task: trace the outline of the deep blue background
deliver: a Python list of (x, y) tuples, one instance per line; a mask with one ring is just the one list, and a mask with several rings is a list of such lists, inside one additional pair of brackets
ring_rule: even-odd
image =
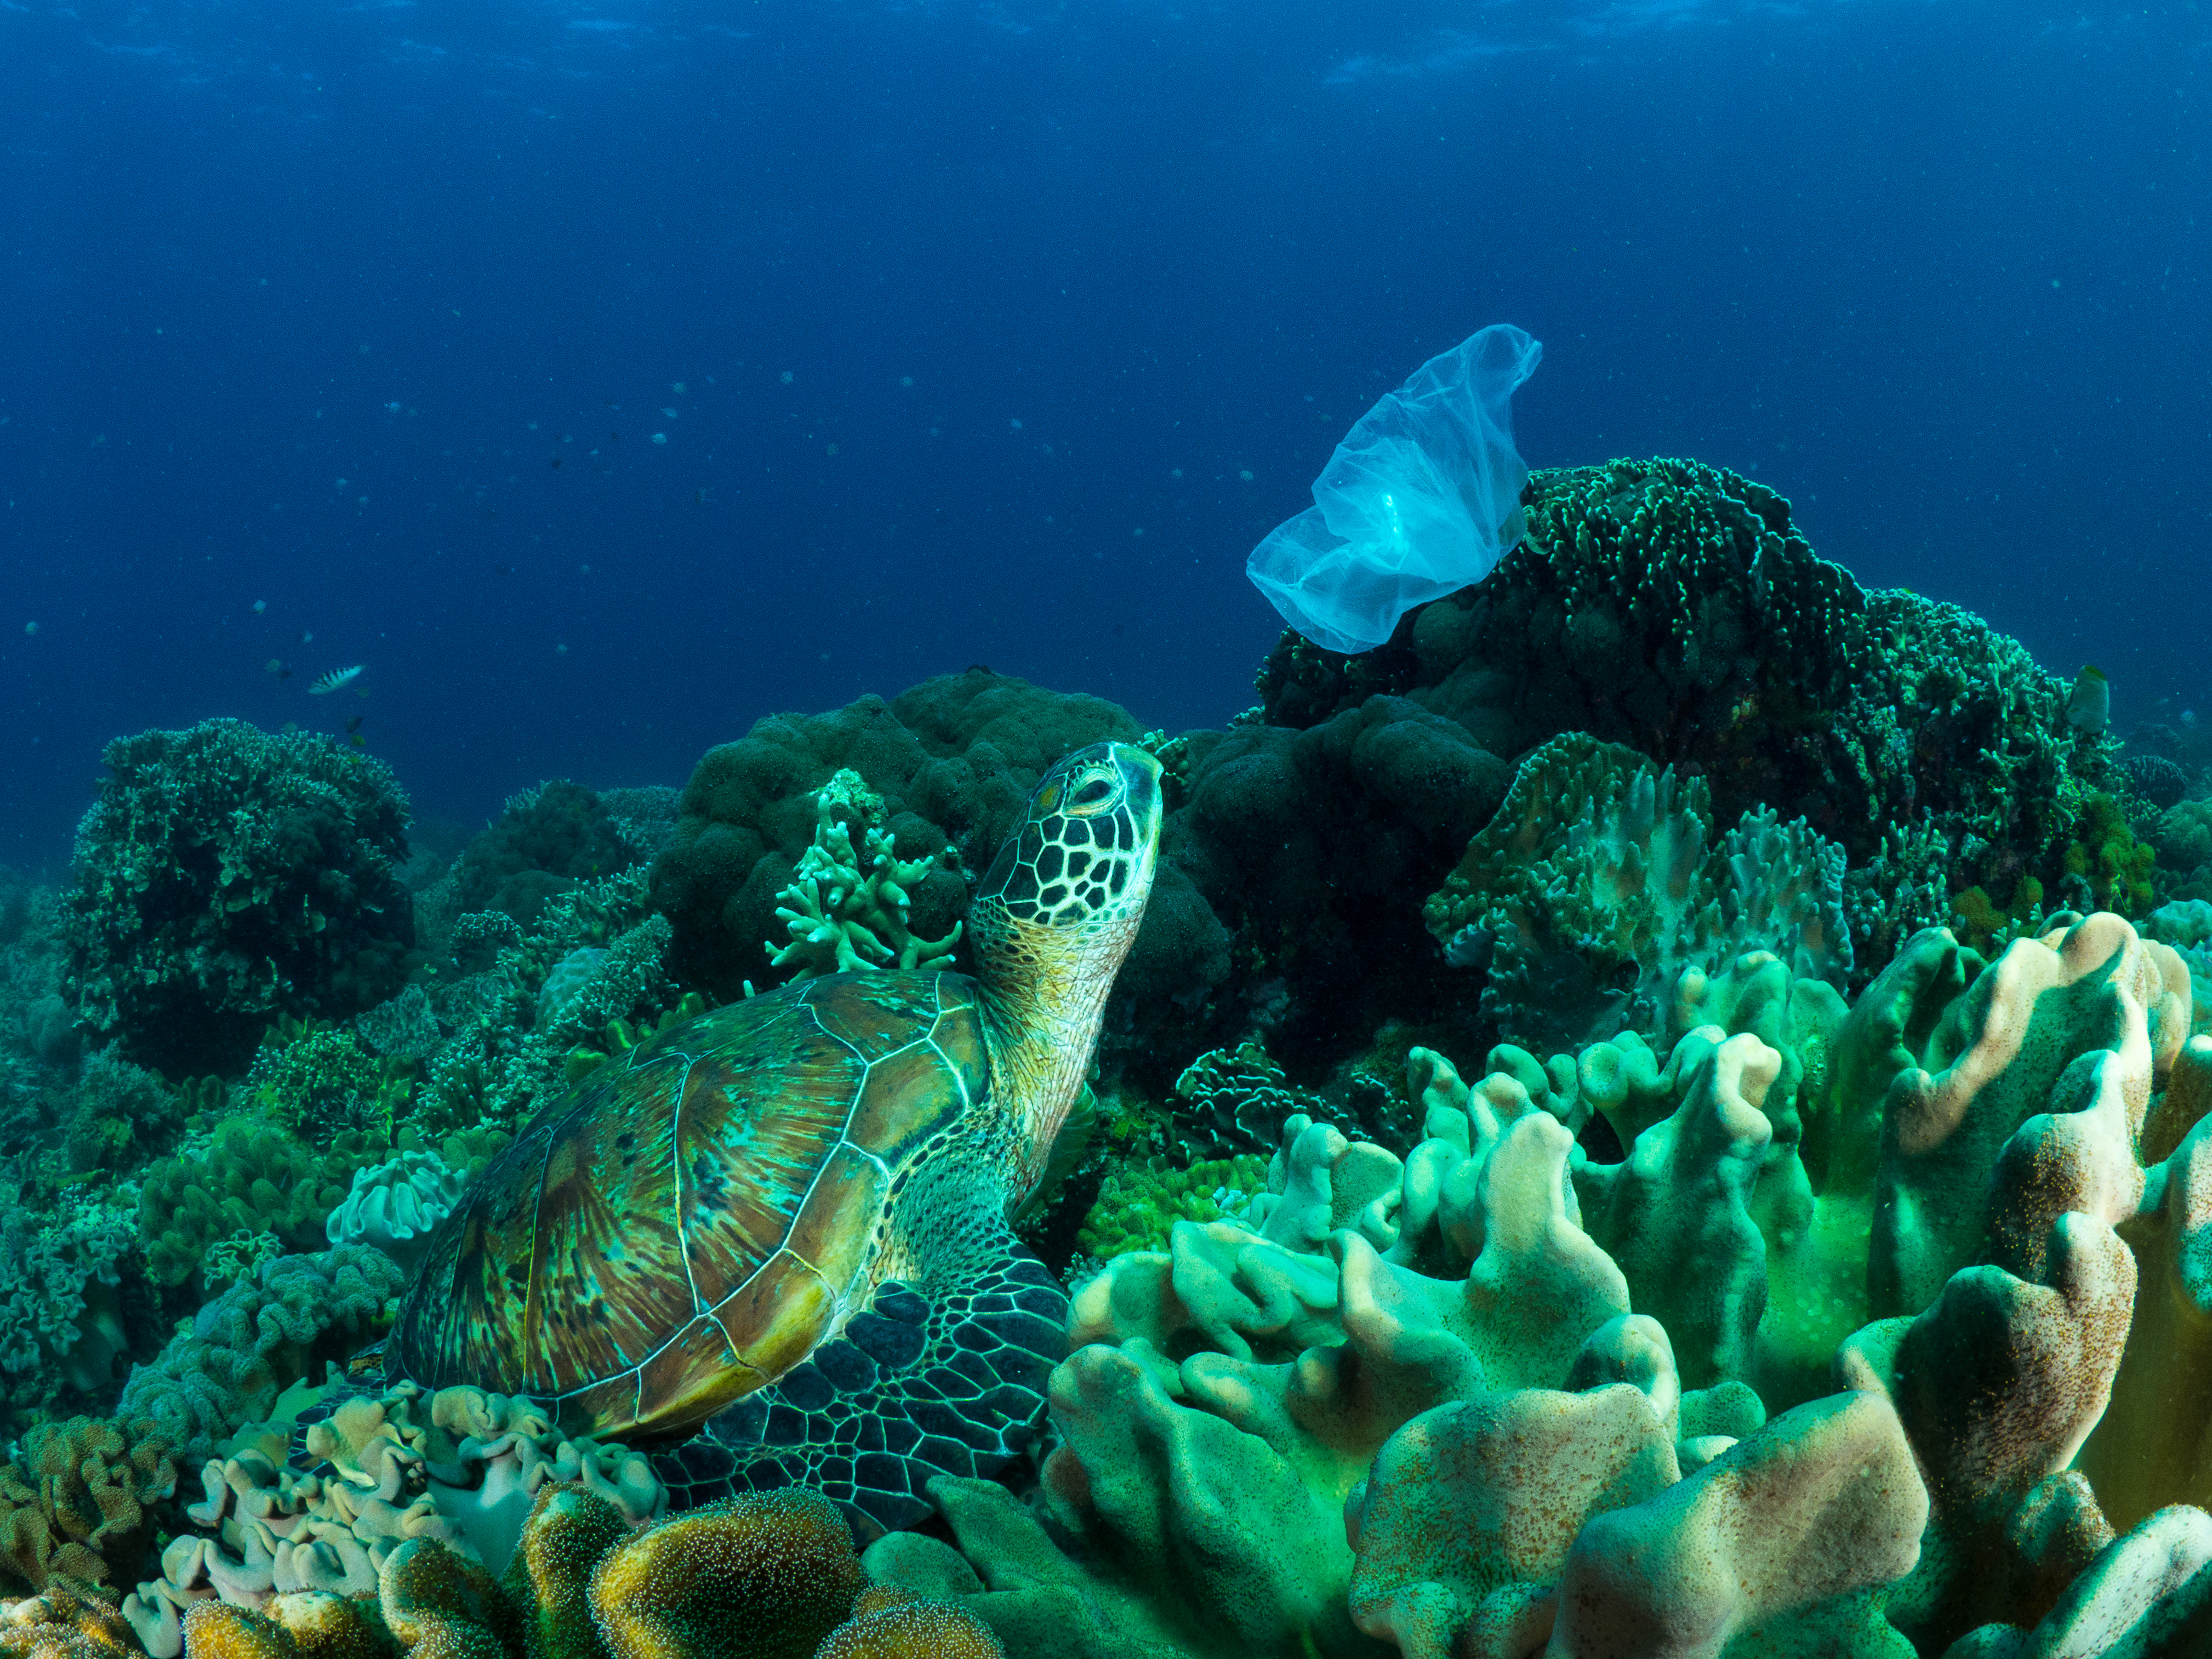
[[(700, 752), (774, 708), (818, 709), (974, 662), (1119, 699), (1149, 724), (1217, 724), (1240, 708), (1278, 624), (1241, 574), (1250, 544), (1292, 512), (1345, 427), (1425, 358), (1490, 321), (1519, 322), (1547, 346), (1516, 416), (1534, 465), (1666, 452), (1735, 465), (1783, 489), (1817, 548), (1875, 584), (1900, 583), (1974, 607), (2066, 673), (2086, 658), (2112, 673), (2123, 722), (2212, 700), (2212, 364), (2206, 258), (2212, 10), (2026, 3), (1349, 4), (830, 4), (823, 0), (440, 4), (0, 3), (0, 864), (58, 864), (110, 735), (221, 714), (338, 726), (353, 713), (428, 814), (479, 820), (538, 778), (681, 782)], [(368, 698), (305, 696), (313, 674), (359, 661)]]

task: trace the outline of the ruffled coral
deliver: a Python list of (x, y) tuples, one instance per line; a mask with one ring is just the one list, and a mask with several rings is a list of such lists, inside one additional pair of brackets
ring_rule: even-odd
[[(210, 1599), (264, 1612), (286, 1596), (312, 1591), (359, 1597), (377, 1590), (385, 1568), (410, 1540), (438, 1542), (476, 1572), (495, 1577), (507, 1570), (542, 1493), (570, 1490), (611, 1518), (612, 1535), (650, 1522), (665, 1511), (666, 1493), (643, 1456), (564, 1435), (531, 1402), (460, 1387), (428, 1394), (410, 1383), (376, 1399), (353, 1398), (306, 1429), (301, 1439), (313, 1471), (302, 1474), (278, 1464), (283, 1437), (274, 1431), (203, 1468), (204, 1499), (186, 1511), (201, 1531), (179, 1535), (162, 1552), (162, 1577), (141, 1583), (123, 1610), (156, 1659), (170, 1659), (179, 1650), (181, 1616)], [(543, 1575), (547, 1545), (540, 1544), (535, 1568)]]
[[(1830, 991), (1796, 1007), (1774, 957), (1685, 984), (1686, 999), (1747, 1029), (1693, 1028), (1661, 1065), (1640, 1043), (1597, 1045), (1568, 1072), (1514, 1062), (1470, 1085), (1420, 1050), (1412, 1073), (1430, 1133), (1405, 1161), (1295, 1121), (1249, 1226), (1179, 1224), (1166, 1255), (1127, 1254), (1082, 1291), (1051, 1399), (1063, 1443), (1044, 1468), (1048, 1533), (976, 1483), (935, 1482), (931, 1492), (986, 1588), (960, 1597), (1016, 1655), (1360, 1653), (1364, 1632), (1425, 1659), (1469, 1654), (1828, 1652), (1872, 1658), (1972, 1638), (1960, 1652), (2012, 1654), (1998, 1617), (2079, 1630), (2088, 1613), (2066, 1596), (2116, 1540), (2114, 1519), (2172, 1531), (2157, 1506), (2204, 1499), (2201, 1425), (2171, 1402), (2202, 1395), (2212, 1292), (2199, 1285), (2212, 1040), (2185, 1046), (2187, 984), (2172, 955), (2109, 915), (2074, 921), (1986, 966), (1940, 932), (1917, 939), (1846, 1015)], [(2095, 1594), (2170, 1633), (2199, 1593), (2191, 1566), (2152, 1595), (2102, 1571)], [(1608, 1167), (1572, 1144), (1568, 1121), (1603, 1112), (1632, 1153)], [(1862, 1285), (1838, 1318), (1804, 1325), (1802, 1313), (1855, 1260)], [(1825, 1332), (1834, 1370), (1815, 1381), (1807, 1351)], [(1869, 1277), (1898, 1316), (1867, 1322)], [(943, 1581), (927, 1551), (909, 1546), (899, 1561)], [(1871, 1225), (1877, 1187), (1899, 1215)], [(1759, 1030), (1801, 1048), (1788, 1061)]]
[(1506, 800), (1425, 908), (1425, 923), (1453, 965), (1484, 969), (1481, 1011), (1510, 1042), (1573, 1046), (1627, 1029), (1657, 1035), (1676, 981), (1686, 968), (1759, 948), (1775, 952), (1795, 975), (1843, 987), (1853, 957), (1842, 908), (1843, 853), (1800, 822), (1783, 826), (1770, 811), (1754, 811), (1713, 845), (1709, 795), (1703, 780), (1653, 766), (1633, 750), (1572, 732), (1547, 744), (1524, 759)]
[(210, 1244), (243, 1231), (272, 1233), (293, 1250), (313, 1251), (325, 1243), (327, 1217), (343, 1201), (355, 1173), (382, 1153), (380, 1142), (356, 1131), (333, 1136), (328, 1152), (319, 1152), (283, 1129), (234, 1119), (222, 1125), (205, 1148), (155, 1163), (143, 1178), (138, 1220), (150, 1275), (159, 1283), (176, 1286), (192, 1279)]
[(51, 1586), (103, 1586), (135, 1577), (153, 1537), (155, 1506), (174, 1492), (178, 1473), (167, 1440), (149, 1424), (125, 1425), (81, 1417), (33, 1428), (24, 1437), (9, 1461), (0, 1463), (0, 1590), (45, 1591)]
[(313, 1255), (283, 1256), (264, 1265), (210, 1302), (152, 1362), (136, 1367), (123, 1390), (118, 1414), (128, 1420), (149, 1419), (168, 1438), (181, 1465), (196, 1466), (211, 1455), (216, 1441), (271, 1412), (280, 1391), (320, 1364), (347, 1359), (404, 1282), (399, 1268), (380, 1251), (361, 1245), (340, 1245)]
[(325, 1228), (330, 1243), (364, 1243), (376, 1247), (404, 1267), (410, 1266), (427, 1244), (428, 1233), (454, 1207), (466, 1183), (464, 1176), (450, 1168), (438, 1153), (410, 1151), (355, 1172), (351, 1191), (328, 1217)]

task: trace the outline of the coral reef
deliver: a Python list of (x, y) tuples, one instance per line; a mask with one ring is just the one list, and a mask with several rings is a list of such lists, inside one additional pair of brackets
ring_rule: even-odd
[[(2187, 980), (2171, 952), (2102, 915), (2072, 920), (1987, 965), (1939, 930), (1920, 934), (1850, 1010), (1820, 981), (1812, 1009), (1787, 1013), (1787, 964), (1758, 953), (1693, 988), (1726, 1021), (1686, 1033), (1662, 1065), (1639, 1038), (1591, 1046), (1570, 1069), (1508, 1067), (1468, 1083), (1425, 1049), (1410, 1066), (1429, 1134), (1406, 1158), (1296, 1119), (1247, 1222), (1179, 1223), (1165, 1253), (1125, 1253), (1080, 1291), (1051, 1399), (1061, 1443), (1044, 1465), (1041, 1510), (984, 1483), (939, 1480), (929, 1490), (981, 1589), (956, 1595), (1014, 1655), (1324, 1653), (1483, 1654), (1648, 1654), (2014, 1652), (2039, 1620), (2081, 1629), (2091, 1604), (2172, 1624), (2212, 1585), (2168, 1505), (2208, 1499), (2203, 1416), (2170, 1407), (2197, 1389), (2212, 1297), (2203, 1267), (2212, 1038), (2187, 1042)], [(942, 1545), (904, 1543), (883, 1575), (920, 1589), (953, 1580)], [(1576, 1144), (1572, 1122), (1601, 1112), (1631, 1155), (1607, 1165)], [(2112, 1553), (2148, 1559), (2169, 1536), (2190, 1565), (2160, 1580), (2130, 1579)]]
[(213, 720), (181, 732), (150, 731), (111, 743), (103, 757), (110, 773), (76, 832), (72, 886), (64, 898), (70, 994), (80, 1021), (104, 1038), (119, 1038), (128, 1055), (172, 1074), (234, 1073), (276, 1015), (347, 1014), (383, 1000), (398, 988), (414, 939), (410, 905), (395, 872), (405, 854), (409, 804), (383, 763), (319, 734), (269, 734), (237, 720)]
[(888, 702), (873, 696), (823, 716), (774, 715), (757, 722), (747, 737), (709, 750), (686, 786), (675, 835), (653, 866), (653, 901), (673, 925), (669, 961), (678, 975), (722, 1001), (741, 996), (744, 981), (761, 973), (761, 941), (787, 936), (777, 915), (781, 894), (813, 842), (819, 819), (816, 797), (839, 771), (851, 769), (882, 802), (881, 830), (905, 849), (954, 848), (958, 862), (941, 862), (910, 890), (912, 932), (942, 939), (966, 909), (967, 890), (958, 869), (982, 870), (1015, 823), (1038, 775), (1064, 752), (1103, 738), (1134, 741), (1140, 730), (1125, 712), (1095, 696), (1060, 695), (980, 669), (930, 680)]
[(337, 1245), (314, 1255), (285, 1255), (261, 1264), (205, 1304), (153, 1361), (136, 1367), (121, 1393), (117, 1415), (125, 1422), (149, 1421), (166, 1438), (180, 1464), (194, 1468), (211, 1455), (216, 1443), (247, 1423), (270, 1418), (283, 1391), (328, 1363), (344, 1363), (382, 1317), (404, 1281), (398, 1266), (374, 1247)]
[(141, 1568), (154, 1535), (156, 1507), (176, 1490), (177, 1472), (167, 1442), (148, 1424), (125, 1425), (82, 1417), (31, 1428), (0, 1468), (0, 1594), (45, 1592), (50, 1586), (100, 1587), (129, 1581)]
[(583, 881), (616, 875), (639, 859), (599, 795), (567, 780), (554, 780), (510, 801), (496, 823), (471, 842), (450, 875), (450, 891), (439, 897), (458, 913), (492, 910), (507, 915), (526, 929), (534, 925), (548, 901)]
[(1703, 779), (1656, 767), (1633, 750), (1574, 732), (1546, 743), (1523, 760), (1505, 802), (1425, 908), (1425, 923), (1453, 965), (1482, 969), (1481, 1011), (1506, 1040), (1529, 1047), (1572, 1048), (1631, 1029), (1657, 1036), (1676, 981), (1686, 968), (1765, 949), (1778, 953), (1794, 975), (1844, 987), (1853, 955), (1842, 908), (1843, 852), (1799, 823), (1782, 826), (1770, 811), (1754, 811), (1714, 843), (1710, 796)]
[[(1270, 723), (1311, 727), (1382, 692), (1403, 696), (1463, 726), (1492, 753), (1515, 757), (1564, 732), (1583, 731), (1705, 778), (1724, 821), (1763, 805), (1844, 846), (1853, 868), (1845, 898), (1862, 976), (1876, 972), (1917, 927), (1947, 921), (1949, 894), (1973, 885), (2006, 895), (2028, 873), (2055, 892), (2090, 795), (2118, 783), (2113, 741), (2067, 723), (2068, 685), (1969, 612), (1901, 590), (1864, 592), (1844, 570), (1818, 558), (1791, 522), (1787, 502), (1766, 487), (1695, 461), (1657, 459), (1535, 472), (1523, 494), (1529, 535), (1486, 580), (1409, 615), (1376, 661), (1345, 659), (1286, 635), (1260, 676)], [(1949, 890), (1930, 895), (1899, 876), (1887, 838), (1906, 829), (1940, 845)]]

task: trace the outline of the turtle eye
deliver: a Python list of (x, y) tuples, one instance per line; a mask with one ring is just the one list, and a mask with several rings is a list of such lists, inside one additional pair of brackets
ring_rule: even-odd
[(1111, 793), (1112, 787), (1109, 780), (1103, 777), (1094, 777), (1078, 790), (1073, 798), (1072, 804), (1077, 806), (1096, 806), (1101, 805)]

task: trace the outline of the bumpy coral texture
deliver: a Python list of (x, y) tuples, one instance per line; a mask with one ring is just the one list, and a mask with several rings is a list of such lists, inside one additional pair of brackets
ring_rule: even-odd
[[(1638, 1036), (1592, 1046), (1566, 1069), (1512, 1057), (1471, 1083), (1425, 1049), (1410, 1066), (1428, 1135), (1405, 1159), (1295, 1119), (1247, 1225), (1179, 1224), (1166, 1252), (1124, 1254), (1080, 1292), (1051, 1402), (1061, 1443), (1045, 1465), (1042, 1514), (984, 1482), (933, 1483), (960, 1558), (927, 1540), (871, 1550), (872, 1571), (965, 1606), (1016, 1656), (1252, 1654), (1560, 1655), (2056, 1655), (2063, 1632), (2135, 1626), (2142, 1652), (2180, 1659), (2212, 1594), (2203, 1418), (2171, 1402), (2207, 1397), (2212, 1039), (2188, 1039), (2188, 978), (2169, 950), (2105, 915), (2070, 919), (1987, 964), (1938, 929), (1920, 934), (1850, 1008), (1820, 981), (1808, 996), (1770, 953), (1683, 975), (1677, 1007), (1713, 1013), (1660, 1058)], [(1607, 1165), (1577, 1146), (1571, 1125), (1601, 1112), (1630, 1156)]]
[(319, 1381), (325, 1364), (346, 1361), (404, 1284), (402, 1271), (386, 1255), (365, 1245), (337, 1245), (314, 1255), (287, 1255), (264, 1263), (204, 1306), (188, 1328), (172, 1340), (153, 1362), (136, 1367), (122, 1392), (118, 1415), (125, 1421), (150, 1420), (168, 1439), (180, 1464), (195, 1468), (212, 1454), (216, 1443), (246, 1423), (269, 1417), (282, 1390), (304, 1376)]
[[(398, 1652), (425, 1659), (1004, 1659), (988, 1626), (966, 1610), (900, 1587), (869, 1586), (838, 1510), (817, 1494), (797, 1490), (749, 1496), (636, 1529), (609, 1498), (574, 1484), (544, 1485), (523, 1523), (512, 1563), (498, 1576), (454, 1541), (434, 1534), (407, 1538), (385, 1554), (364, 1590), (275, 1592), (254, 1605), (213, 1595), (191, 1605), (179, 1632), (191, 1659), (295, 1659), (314, 1653), (356, 1659)], [(60, 1625), (67, 1610), (38, 1608), (43, 1626)]]
[(26, 1432), (9, 1461), (0, 1462), (0, 1594), (37, 1593), (55, 1586), (111, 1586), (135, 1577), (153, 1538), (155, 1507), (173, 1493), (178, 1474), (167, 1440), (147, 1423), (126, 1425), (82, 1417), (40, 1425)]
[(120, 1038), (129, 1054), (171, 1074), (234, 1073), (278, 1013), (340, 1015), (373, 1006), (398, 990), (413, 934), (411, 907), (394, 871), (405, 854), (409, 804), (384, 764), (318, 733), (269, 734), (237, 720), (214, 720), (181, 732), (149, 732), (112, 742), (104, 757), (109, 773), (76, 833), (72, 886), (65, 899), (70, 987), (79, 1018), (94, 1032)]
[(1494, 754), (1516, 756), (1565, 731), (1584, 731), (1706, 778), (1723, 821), (1764, 804), (1844, 847), (1852, 866), (1846, 900), (1862, 975), (1877, 971), (1918, 926), (1946, 922), (1951, 894), (1978, 884), (2005, 903), (2024, 874), (2056, 892), (2091, 795), (2117, 787), (2113, 739), (2073, 728), (2063, 718), (2069, 684), (2039, 668), (2023, 648), (1966, 611), (1901, 590), (1863, 592), (1846, 571), (1814, 556), (1778, 494), (1735, 474), (1689, 460), (1656, 459), (1535, 472), (1524, 492), (1529, 535), (1483, 582), (1410, 614), (1391, 644), (1369, 659), (1346, 659), (1287, 635), (1261, 676), (1270, 722), (1308, 727), (1381, 692), (1401, 695), (1460, 724)]
[(1678, 976), (1692, 963), (1729, 961), (1750, 949), (1773, 951), (1797, 976), (1844, 987), (1853, 957), (1842, 907), (1843, 851), (1798, 823), (1782, 825), (1770, 811), (1754, 811), (1716, 842), (1705, 781), (1656, 767), (1632, 750), (1572, 732), (1542, 745), (1522, 762), (1505, 802), (1424, 909), (1426, 924), (1451, 963), (1482, 972), (1481, 1010), (1506, 1040), (1527, 1046), (1575, 1046), (1629, 1029), (1656, 1036)]
[(337, 1135), (327, 1152), (318, 1152), (283, 1128), (252, 1127), (243, 1119), (222, 1123), (206, 1148), (155, 1162), (144, 1176), (138, 1217), (149, 1273), (160, 1285), (181, 1285), (194, 1279), (211, 1246), (240, 1233), (271, 1233), (289, 1250), (315, 1251), (325, 1243), (327, 1217), (343, 1202), (356, 1171), (378, 1158), (383, 1148), (365, 1133), (349, 1132)]

